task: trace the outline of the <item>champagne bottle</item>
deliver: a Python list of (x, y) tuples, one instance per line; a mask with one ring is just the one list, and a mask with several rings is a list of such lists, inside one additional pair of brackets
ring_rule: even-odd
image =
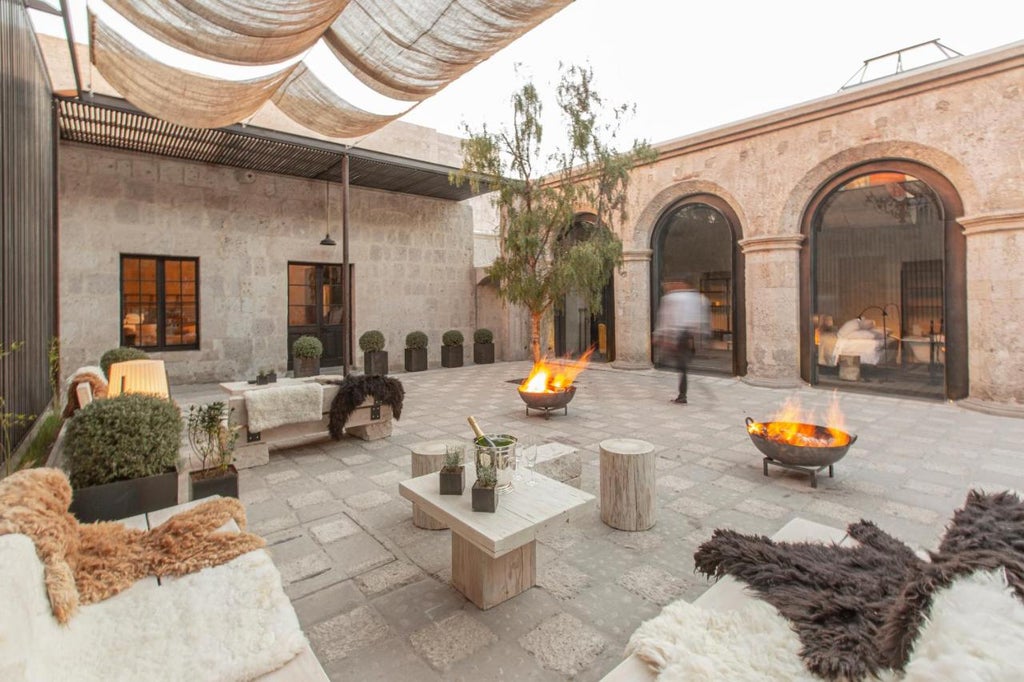
[(469, 416), (467, 420), (474, 433), (476, 438), (483, 438), (484, 434), (477, 422), (473, 416)]

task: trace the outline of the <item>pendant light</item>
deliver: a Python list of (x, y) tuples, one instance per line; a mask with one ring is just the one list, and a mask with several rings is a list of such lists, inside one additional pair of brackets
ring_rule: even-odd
[(326, 199), (327, 230), (325, 236), (320, 242), (320, 245), (325, 246), (335, 246), (337, 245), (336, 241), (331, 238), (329, 230), (330, 220), (330, 182), (325, 183), (327, 201)]

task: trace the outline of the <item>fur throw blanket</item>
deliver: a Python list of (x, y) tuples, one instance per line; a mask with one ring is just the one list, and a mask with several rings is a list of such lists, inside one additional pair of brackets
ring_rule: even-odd
[(865, 520), (851, 525), (847, 531), (859, 546), (774, 542), (766, 537), (747, 536), (719, 528), (695, 553), (696, 569), (707, 576), (731, 575), (743, 581), (791, 622), (802, 644), (800, 654), (807, 669), (826, 679), (861, 679), (887, 668), (903, 670), (931, 605), (933, 594), (951, 585), (956, 579), (983, 570), (1004, 569), (1008, 583), (1020, 599), (1024, 600), (1024, 503), (1013, 493), (986, 494), (971, 490), (964, 505), (954, 515), (937, 552), (930, 552), (930, 563), (916, 556), (911, 549)]
[(218, 528), (232, 518), (243, 531), (246, 525), (244, 509), (236, 498), (223, 498), (202, 503), (173, 517), (158, 527), (147, 531), (127, 527), (117, 521), (81, 525), (68, 511), (72, 490), (65, 472), (52, 468), (35, 468), (17, 472), (0, 482), (0, 534), (24, 534), (34, 542), (38, 556), (43, 563), (46, 587), (53, 613), (59, 622), (66, 623), (76, 612), (79, 605), (104, 600), (122, 591), (145, 576), (179, 576), (224, 563), (266, 544), (262, 538), (245, 532), (217, 532)]
[(67, 398), (63, 416), (68, 419), (76, 411), (82, 407), (79, 403), (77, 388), (80, 383), (89, 383), (94, 399), (106, 397), (108, 386), (108, 382), (100, 367), (92, 366), (80, 367), (67, 381)]
[(388, 405), (392, 408), (394, 419), (400, 419), (405, 392), (400, 381), (390, 377), (375, 375), (350, 375), (342, 380), (327, 380), (324, 384), (339, 385), (339, 391), (332, 402), (329, 418), (329, 430), (332, 438), (338, 440), (343, 436), (345, 425), (351, 413), (369, 397), (380, 403)]

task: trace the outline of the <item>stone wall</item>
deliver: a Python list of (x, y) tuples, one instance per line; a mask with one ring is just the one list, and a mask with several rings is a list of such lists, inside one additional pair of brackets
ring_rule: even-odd
[[(98, 362), (101, 352), (120, 343), (119, 254), (136, 254), (198, 257), (200, 274), (200, 350), (157, 353), (166, 362), (172, 382), (238, 380), (263, 367), (285, 368), (287, 359), (286, 275), (288, 261), (341, 263), (341, 186), (331, 187), (330, 231), (340, 245), (326, 248), (318, 243), (327, 230), (325, 183), (65, 143), (60, 146), (60, 308), (63, 366), (67, 371)], [(475, 326), (472, 210), (462, 203), (356, 188), (350, 189), (350, 261), (354, 267), (353, 343), (367, 329), (379, 329), (385, 333), (392, 368), (402, 367), (405, 334), (416, 329), (428, 333), (431, 365), (439, 364), (442, 332), (457, 328), (470, 340)], [(362, 367), (356, 346), (355, 367)]]

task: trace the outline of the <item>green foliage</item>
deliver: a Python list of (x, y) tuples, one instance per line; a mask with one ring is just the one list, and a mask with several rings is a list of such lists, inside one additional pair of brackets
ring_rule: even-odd
[(443, 462), (442, 469), (456, 470), (463, 465), (464, 447), (460, 446), (447, 446)]
[(474, 343), (481, 344), (493, 343), (493, 335), (492, 331), (486, 328), (479, 328), (474, 331)]
[(416, 349), (427, 348), (428, 344), (428, 337), (423, 331), (413, 331), (408, 334), (405, 340), (406, 348), (411, 349)]
[(178, 459), (183, 420), (178, 407), (170, 400), (149, 395), (127, 394), (108, 399), (97, 400), (77, 412), (68, 425), (65, 442), (69, 474), (73, 487), (78, 488), (160, 474), (174, 468)]
[(146, 359), (150, 356), (140, 349), (124, 347), (107, 350), (101, 357), (100, 365), (105, 376), (109, 379), (109, 369), (111, 365), (120, 362), (133, 360)]
[[(614, 223), (625, 224), (628, 185), (632, 168), (653, 161), (655, 154), (647, 143), (635, 141), (629, 151), (620, 153), (613, 148), (622, 121), (634, 108), (625, 104), (611, 109), (612, 122), (602, 123), (604, 101), (591, 86), (593, 75), (591, 69), (573, 66), (563, 70), (556, 97), (565, 125), (563, 147), (546, 158), (542, 158), (542, 104), (533, 83), (526, 83), (512, 98), (514, 118), (513, 131), (466, 130), (468, 138), (462, 142), (463, 166), (450, 177), (455, 184), (469, 183), (476, 189), (485, 177), (495, 190), (495, 202), (501, 213), (499, 235), (500, 253), (488, 271), (504, 301), (525, 306), (531, 314), (531, 347), (535, 360), (540, 358), (540, 324), (543, 314), (560, 304), (568, 293), (582, 296), (594, 313), (601, 312), (601, 294), (615, 267), (622, 263), (622, 242), (613, 230)], [(543, 174), (546, 160), (555, 170), (550, 174)], [(581, 212), (588, 212), (589, 218), (580, 220)]]
[(190, 446), (201, 462), (201, 468), (205, 470), (215, 468), (225, 471), (231, 463), (240, 427), (230, 428), (227, 423), (230, 412), (225, 402), (219, 401), (204, 405), (191, 405), (187, 421), (187, 433)]
[(299, 358), (318, 358), (322, 356), (323, 352), (323, 346), (321, 341), (316, 337), (308, 335), (303, 335), (296, 339), (292, 347), (293, 356)]
[[(0, 395), (0, 459), (5, 465), (6, 473), (10, 474), (12, 470), (12, 460), (14, 455), (11, 431), (14, 427), (27, 425), (34, 419), (36, 415), (9, 412), (6, 407), (7, 401), (5, 396)], [(0, 361), (24, 346), (24, 342), (13, 342), (6, 346), (0, 341)]]
[(482, 487), (494, 487), (497, 482), (497, 474), (494, 466), (486, 465), (477, 466), (477, 484)]
[(60, 341), (58, 337), (52, 337), (49, 342), (47, 355), (48, 359), (48, 376), (51, 392), (51, 399), (55, 409), (59, 409), (61, 400), (59, 389), (60, 385)]
[(378, 352), (383, 350), (385, 346), (385, 338), (382, 332), (375, 330), (370, 330), (363, 333), (359, 339), (359, 347), (364, 352)]
[(63, 420), (58, 412), (52, 410), (44, 417), (27, 449), (18, 464), (18, 470), (43, 466), (47, 459), (51, 449), (58, 436)]
[(442, 344), (445, 346), (462, 346), (464, 342), (464, 337), (460, 330), (448, 330), (442, 334)]

